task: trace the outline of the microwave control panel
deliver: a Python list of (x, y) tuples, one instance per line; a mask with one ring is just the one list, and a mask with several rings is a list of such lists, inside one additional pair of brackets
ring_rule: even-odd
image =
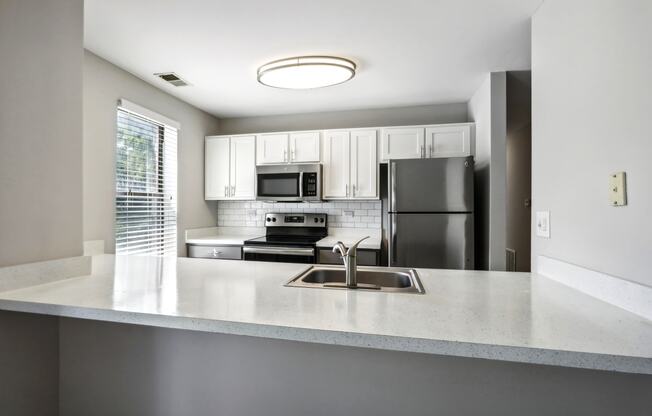
[(317, 173), (311, 172), (307, 173), (304, 173), (303, 178), (303, 197), (313, 197), (317, 196)]

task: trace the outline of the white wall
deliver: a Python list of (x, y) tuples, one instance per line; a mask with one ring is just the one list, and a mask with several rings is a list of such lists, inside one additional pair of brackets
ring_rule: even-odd
[(81, 255), (82, 251), (82, 187), (81, 178), (82, 154), (82, 78), (83, 0), (41, 1), (1, 0), (0, 5), (0, 60), (2, 67), (0, 78), (0, 266)]
[[(648, 0), (586, 0), (580, 1), (546, 0), (533, 18), (532, 46), (533, 54), (533, 123), (533, 211), (551, 210), (551, 236), (549, 240), (537, 238), (532, 230), (533, 270), (536, 270), (536, 255), (545, 255), (601, 272), (652, 286), (651, 260), (652, 256), (652, 176), (650, 123), (652, 88), (652, 3)], [(617, 171), (626, 171), (629, 204), (625, 207), (611, 207), (608, 202), (608, 175)]]
[(505, 270), (506, 224), (506, 79), (505, 72), (495, 72), (489, 74), (468, 103), (469, 121), (475, 122), (475, 176), (476, 264), (476, 269), (495, 270)]
[(218, 133), (219, 124), (218, 119), (158, 89), (90, 52), (86, 51), (84, 55), (84, 119), (83, 186), (84, 240), (105, 240), (107, 252), (115, 252), (114, 219), (116, 118), (117, 99), (124, 98), (177, 121), (181, 123), (178, 138), (178, 251), (180, 255), (186, 255), (183, 234), (186, 229), (215, 225), (217, 220), (216, 203), (204, 201), (204, 136)]
[(429, 124), (467, 122), (467, 110), (465, 102), (449, 104), (361, 110), (313, 113), (257, 117), (233, 118), (221, 119), (220, 134), (256, 133), (258, 132), (345, 128)]

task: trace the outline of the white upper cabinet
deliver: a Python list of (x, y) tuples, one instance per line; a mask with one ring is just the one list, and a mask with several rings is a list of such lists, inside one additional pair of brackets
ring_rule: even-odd
[(472, 155), (471, 124), (462, 124), (461, 125), (445, 126), (435, 126), (426, 128), (426, 149), (427, 157), (433, 158), (442, 157), (459, 157)]
[(209, 200), (218, 199), (227, 199), (229, 194), (230, 178), (230, 137), (207, 137), (205, 140), (205, 199)]
[(255, 199), (255, 168), (256, 142), (254, 136), (237, 136), (233, 137), (217, 136), (205, 138), (205, 199), (210, 200), (251, 200)]
[(356, 130), (351, 132), (350, 138), (351, 154), (351, 186), (353, 198), (360, 199), (369, 199), (378, 198), (378, 174), (377, 151), (377, 134), (376, 130)]
[(378, 199), (377, 131), (373, 130), (353, 130), (351, 131), (330, 131), (324, 132), (323, 139), (324, 149), (323, 156), (323, 191), (324, 199)]
[(399, 128), (386, 128), (382, 130), (381, 158), (384, 162), (390, 159), (411, 159), (423, 157), (424, 151), (424, 127), (401, 127)]
[(288, 141), (289, 135), (285, 133), (280, 134), (262, 134), (257, 136), (257, 164), (272, 164), (287, 163), (290, 156), (288, 146)]
[(320, 132), (299, 132), (289, 134), (289, 141), (290, 145), (289, 149), (290, 153), (290, 162), (295, 163), (304, 163), (309, 162), (318, 163), (320, 160)]
[(234, 199), (251, 200), (255, 200), (255, 149), (256, 147), (255, 136), (240, 136), (231, 138), (230, 163), (230, 186), (231, 188), (230, 197)]
[(473, 155), (473, 135), (472, 123), (462, 123), (458, 124), (406, 127), (386, 128), (382, 129), (381, 152), (381, 159), (384, 163), (390, 159), (407, 159), (453, 157), (460, 157)]
[(323, 170), (323, 198), (328, 199), (339, 198), (344, 199), (348, 198), (351, 192), (349, 180), (350, 174), (350, 135), (348, 131), (326, 131), (323, 135), (324, 155), (322, 168)]
[(318, 163), (320, 160), (320, 132), (316, 131), (314, 132), (302, 132), (261, 134), (257, 136), (257, 164), (309, 163)]

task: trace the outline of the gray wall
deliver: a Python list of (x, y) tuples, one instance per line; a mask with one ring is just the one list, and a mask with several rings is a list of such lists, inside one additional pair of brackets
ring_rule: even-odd
[(107, 252), (114, 252), (115, 246), (114, 234), (115, 156), (116, 130), (116, 107), (118, 99), (124, 98), (168, 117), (181, 123), (178, 139), (178, 255), (186, 255), (183, 233), (186, 229), (207, 226), (216, 226), (217, 208), (215, 203), (204, 201), (204, 135), (217, 134), (219, 127), (218, 119), (158, 89), (92, 53), (85, 50), (84, 57), (84, 117), (83, 186), (84, 240), (105, 240)]
[(0, 266), (80, 255), (82, 251), (82, 185), (81, 181), (82, 151), (82, 104), (83, 0), (40, 1), (2, 0), (0, 4), (0, 59), (2, 66), (0, 87)]
[(494, 72), (489, 74), (468, 103), (469, 120), (475, 122), (475, 150), (476, 174), (475, 178), (476, 240), (476, 268), (484, 270), (505, 270), (506, 225), (506, 72)]
[(525, 200), (531, 199), (531, 71), (508, 71), (506, 74), (507, 114), (506, 147), (506, 247), (516, 250), (516, 271), (530, 272), (530, 265), (531, 235), (530, 231), (531, 217), (531, 207), (526, 206)]
[(221, 119), (220, 134), (254, 133), (258, 132), (345, 128), (429, 124), (463, 122), (467, 122), (467, 113), (466, 104), (461, 103), (447, 104), (392, 108), (313, 113), (257, 117), (233, 118)]
[[(650, 119), (652, 88), (652, 24), (652, 3), (648, 0), (586, 0), (580, 1), (546, 0), (533, 17), (532, 41), (533, 61), (532, 96), (533, 212), (550, 209), (551, 239), (540, 239), (532, 232), (533, 270), (536, 270), (536, 255), (545, 255), (598, 271), (651, 286), (650, 259), (652, 255), (652, 177)], [(629, 205), (625, 207), (612, 207), (608, 202), (608, 180), (610, 173), (626, 170)]]
[(201, 415), (242, 416), (257, 415), (275, 416), (324, 415), (520, 415), (648, 415), (652, 402), (652, 377), (491, 361), (316, 344), (68, 319), (61, 319), (61, 416), (68, 416), (133, 416)]

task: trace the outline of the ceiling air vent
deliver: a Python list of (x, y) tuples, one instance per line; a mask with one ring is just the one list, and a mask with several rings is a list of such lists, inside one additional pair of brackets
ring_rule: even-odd
[(179, 76), (172, 72), (167, 72), (169, 73), (159, 73), (153, 74), (156, 76), (173, 85), (178, 87), (182, 86), (186, 86), (189, 85), (186, 81), (182, 80)]

